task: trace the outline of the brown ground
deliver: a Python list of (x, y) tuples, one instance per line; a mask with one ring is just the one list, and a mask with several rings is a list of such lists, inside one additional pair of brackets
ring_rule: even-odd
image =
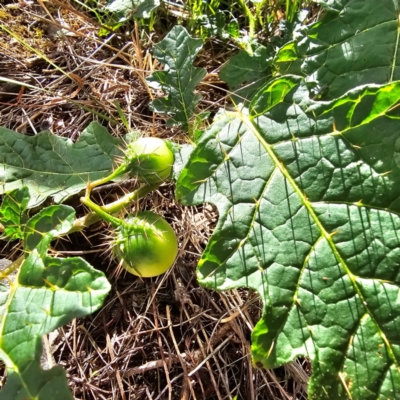
[[(60, 364), (65, 368), (71, 390), (77, 399), (97, 400), (232, 399), (305, 399), (309, 363), (297, 361), (274, 371), (253, 368), (250, 355), (250, 331), (261, 316), (261, 306), (256, 294), (243, 289), (220, 293), (208, 291), (198, 286), (195, 275), (197, 261), (205, 246), (218, 217), (212, 206), (182, 207), (174, 201), (174, 185), (165, 183), (160, 189), (140, 201), (139, 209), (151, 209), (163, 215), (174, 227), (180, 241), (180, 253), (175, 266), (166, 275), (142, 281), (128, 274), (115, 274), (115, 263), (109, 259), (101, 225), (91, 227), (82, 234), (71, 235), (70, 240), (57, 243), (54, 248), (63, 255), (81, 255), (95, 267), (106, 272), (113, 288), (101, 311), (84, 319), (76, 320), (44, 338), (44, 365)], [(181, 142), (188, 142), (187, 136), (183, 132), (166, 128), (164, 119), (149, 112), (148, 105), (152, 97), (159, 95), (146, 86), (145, 77), (160, 66), (151, 55), (151, 42), (160, 40), (156, 34), (149, 36), (137, 28), (124, 36), (115, 34), (105, 39), (98, 36), (99, 27), (94, 18), (68, 2), (54, 0), (47, 2), (22, 0), (0, 1), (0, 24), (12, 33), (0, 29), (0, 77), (31, 84), (31, 88), (0, 82), (0, 125), (27, 134), (46, 129), (74, 140), (91, 121), (96, 120), (106, 126), (113, 135), (121, 136), (127, 133), (115, 103), (121, 107), (132, 130)], [(207, 42), (199, 60), (200, 65), (207, 68), (208, 75), (199, 88), (203, 96), (200, 109), (215, 112), (226, 104), (225, 87), (218, 80), (218, 70), (233, 51), (215, 38)], [(116, 186), (98, 192), (96, 201), (108, 203), (123, 192)], [(1, 256), (10, 258), (13, 250), (11, 245), (6, 245)], [(77, 199), (71, 199), (70, 204), (77, 205)]]

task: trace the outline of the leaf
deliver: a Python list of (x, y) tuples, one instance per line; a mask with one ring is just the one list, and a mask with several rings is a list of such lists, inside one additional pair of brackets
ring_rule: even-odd
[(142, 18), (149, 18), (151, 11), (160, 5), (160, 0), (109, 0), (102, 10), (112, 13), (112, 19), (107, 23), (114, 25), (125, 22), (131, 18), (139, 19)]
[(95, 270), (85, 261), (78, 257), (64, 259), (49, 257), (47, 251), (52, 239), (67, 232), (71, 228), (75, 213), (74, 208), (61, 205), (46, 208), (29, 220), (26, 225), (24, 240), (27, 253), (16, 279), (8, 292), (3, 289), (0, 293), (0, 356), (6, 364), (8, 379), (0, 395), (0, 400), (25, 400), (72, 399), (63, 369), (57, 366), (49, 370), (42, 370), (40, 366), (41, 348), (41, 337), (75, 318), (85, 316), (100, 308), (111, 287), (103, 273)]
[(182, 126), (183, 129), (188, 129), (189, 125), (197, 104), (202, 97), (198, 94), (194, 93), (196, 87), (206, 75), (206, 70), (202, 68), (197, 68), (192, 65), (197, 54), (202, 47), (202, 40), (191, 38), (184, 27), (178, 25), (173, 27), (166, 37), (160, 42), (154, 46), (153, 52), (156, 59), (160, 62), (165, 65), (164, 71), (156, 71), (146, 79), (152, 87), (160, 88), (166, 93), (166, 97), (154, 100), (150, 105), (151, 110), (171, 116), (167, 123), (168, 126)]
[(28, 206), (30, 208), (38, 205), (51, 196), (55, 202), (62, 202), (68, 197), (79, 192), (86, 187), (87, 183), (106, 176), (112, 171), (114, 158), (123, 153), (117, 148), (121, 143), (119, 139), (113, 138), (106, 129), (97, 123), (93, 122), (84, 130), (76, 143), (46, 131), (34, 136), (28, 136), (0, 127), (0, 181), (4, 184), (0, 185), (0, 194), (9, 192), (27, 185), (31, 196)]
[(213, 36), (219, 36), (220, 38), (227, 39), (229, 36), (228, 32), (225, 30), (226, 24), (226, 13), (222, 10), (215, 10), (214, 12), (200, 15), (196, 17), (198, 24), (200, 25), (201, 37), (205, 40)]
[(399, 11), (398, 1), (388, 0), (377, 1), (373, 0), (320, 0), (319, 3), (326, 8), (326, 13), (322, 20), (303, 28), (295, 37), (298, 48), (299, 56), (302, 61), (302, 73), (307, 76), (307, 82), (315, 82), (319, 88), (328, 87), (324, 99), (335, 99), (354, 87), (369, 83), (382, 84), (400, 79), (400, 60), (398, 23)]
[(228, 113), (208, 130), (193, 152), (177, 183), (177, 197), (184, 204), (212, 203), (216, 205), (220, 215), (218, 224), (198, 264), (198, 278), (202, 285), (212, 289), (223, 290), (239, 287), (248, 287), (257, 291), (263, 302), (263, 315), (252, 334), (252, 354), (255, 364), (271, 368), (290, 362), (300, 355), (310, 357), (312, 364), (312, 374), (309, 385), (309, 399), (393, 399), (400, 390), (400, 289), (400, 137), (399, 133), (400, 103), (400, 81), (382, 86), (374, 85), (358, 88), (331, 102), (317, 102), (310, 99), (306, 83), (301, 78), (288, 76), (270, 82), (252, 101), (249, 114)]
[(173, 176), (173, 180), (177, 180), (183, 168), (187, 162), (191, 153), (193, 150), (194, 146), (189, 144), (183, 144), (181, 145), (171, 141), (168, 142), (168, 143), (174, 155)]
[(301, 68), (302, 61), (299, 57), (297, 47), (297, 43), (294, 41), (290, 41), (283, 46), (279, 49), (274, 60), (274, 65), (278, 72), (282, 75), (303, 75)]
[[(302, 75), (300, 70), (301, 60), (297, 52), (297, 43), (291, 39), (302, 26), (302, 22), (307, 18), (308, 10), (303, 10), (294, 14), (293, 21), (283, 20), (279, 24), (280, 35), (271, 37), (271, 43), (266, 47), (256, 42), (246, 48), (253, 47), (251, 53), (243, 49), (237, 54), (229, 59), (227, 63), (220, 71), (220, 78), (228, 83), (231, 90), (236, 92), (233, 98), (234, 102), (238, 104), (243, 102), (243, 100), (250, 100), (256, 93), (272, 76), (272, 65), (277, 69), (280, 74), (297, 74)], [(259, 2), (258, 6), (262, 7), (263, 2)]]
[(23, 187), (20, 189), (16, 189), (10, 192), (5, 195), (0, 210), (0, 223), (3, 224), (5, 236), (11, 240), (23, 238), (23, 231), (24, 225), (27, 219), (25, 212), (27, 208), (30, 198), (29, 192), (27, 187)]
[(229, 59), (228, 63), (222, 68), (219, 75), (221, 79), (228, 83), (231, 90), (235, 92), (235, 101), (239, 103), (244, 101), (242, 100), (251, 98), (271, 77), (271, 61), (266, 59), (269, 57), (267, 48), (265, 46), (259, 45), (251, 55), (245, 50), (240, 50), (239, 53)]

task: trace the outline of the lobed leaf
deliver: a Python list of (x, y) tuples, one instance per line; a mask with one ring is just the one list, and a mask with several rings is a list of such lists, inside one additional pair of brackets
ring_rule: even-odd
[(197, 54), (202, 47), (202, 39), (192, 39), (184, 27), (178, 25), (173, 27), (166, 37), (154, 46), (153, 52), (156, 59), (166, 67), (163, 71), (156, 71), (146, 79), (153, 87), (160, 88), (166, 93), (167, 97), (154, 100), (150, 105), (151, 110), (171, 116), (167, 123), (170, 126), (181, 126), (185, 129), (188, 129), (189, 125), (197, 104), (202, 97), (198, 94), (194, 93), (196, 87), (206, 75), (206, 70), (202, 68), (193, 67), (193, 62)]
[(119, 139), (112, 137), (105, 128), (97, 123), (93, 122), (84, 130), (76, 143), (46, 131), (34, 136), (28, 136), (0, 127), (0, 179), (3, 183), (0, 187), (0, 194), (6, 193), (25, 186), (29, 189), (31, 197), (28, 204), (29, 208), (39, 205), (48, 197), (52, 197), (56, 203), (61, 202), (68, 197), (79, 192), (86, 187), (87, 183), (106, 176), (112, 171), (114, 158), (123, 153), (117, 148), (121, 143)]
[(309, 399), (361, 399), (394, 398), (400, 387), (400, 234), (400, 145), (399, 126), (400, 82), (360, 87), (331, 102), (316, 102), (310, 98), (306, 82), (300, 77), (288, 76), (270, 82), (254, 98), (248, 113), (227, 113), (206, 132), (194, 150), (177, 183), (177, 198), (186, 205), (208, 202), (216, 205), (220, 215), (218, 224), (199, 262), (197, 275), (202, 285), (212, 289), (222, 290), (239, 287), (248, 287), (257, 291), (263, 302), (263, 314), (252, 335), (252, 355), (255, 363), (267, 367), (276, 367), (302, 356), (310, 357), (312, 364), (312, 374), (309, 386)]
[(259, 45), (251, 55), (245, 50), (240, 50), (238, 54), (230, 58), (226, 65), (221, 70), (219, 75), (221, 79), (228, 83), (231, 90), (235, 91), (235, 98), (237, 102), (241, 102), (245, 99), (250, 98), (271, 78), (271, 62), (267, 59), (269, 55), (266, 47)]
[(140, 19), (141, 18), (149, 18), (151, 11), (160, 5), (160, 0), (109, 0), (103, 9), (112, 13), (112, 20), (107, 23), (112, 24), (117, 24), (122, 23), (132, 18)]
[(187, 162), (192, 151), (194, 146), (189, 144), (178, 144), (169, 140), (168, 144), (170, 148), (174, 155), (174, 160), (172, 176), (174, 180), (177, 180), (184, 166)]
[(319, 0), (319, 4), (325, 8), (326, 12), (322, 20), (305, 27), (297, 32), (295, 36), (299, 58), (302, 62), (302, 73), (307, 76), (307, 82), (316, 84), (319, 90), (325, 90), (324, 99), (331, 99), (337, 98), (356, 86), (370, 83), (381, 84), (400, 79), (399, 28), (398, 30), (399, 8), (398, 1), (390, 0)]
[(54, 238), (69, 231), (76, 212), (71, 207), (59, 205), (46, 208), (27, 222), (25, 230), (25, 249), (27, 253), (16, 279), (8, 291), (0, 285), (0, 357), (6, 364), (8, 379), (0, 394), (0, 399), (27, 400), (72, 399), (63, 369), (57, 366), (49, 370), (42, 370), (40, 365), (41, 351), (41, 337), (73, 319), (89, 314), (100, 308), (111, 287), (103, 273), (95, 270), (85, 261), (78, 257), (64, 259), (49, 257), (47, 253), (50, 243)]

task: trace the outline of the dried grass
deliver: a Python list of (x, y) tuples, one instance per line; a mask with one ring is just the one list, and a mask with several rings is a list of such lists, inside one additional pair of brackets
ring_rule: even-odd
[[(165, 217), (172, 225), (179, 237), (180, 253), (175, 265), (169, 272), (158, 278), (142, 280), (127, 274), (115, 272), (116, 264), (110, 259), (101, 224), (93, 226), (82, 234), (71, 235), (69, 240), (56, 243), (54, 250), (63, 255), (75, 254), (82, 255), (97, 268), (105, 271), (112, 284), (112, 291), (100, 313), (75, 321), (44, 337), (43, 366), (59, 364), (65, 368), (70, 386), (75, 398), (84, 400), (173, 399), (273, 399), (305, 399), (309, 363), (297, 361), (276, 371), (257, 369), (252, 366), (250, 354), (250, 334), (261, 313), (261, 305), (256, 294), (244, 289), (219, 293), (199, 288), (195, 275), (196, 264), (219, 217), (212, 206), (183, 207), (175, 202), (172, 184), (165, 184), (158, 190), (140, 201), (133, 209), (151, 209)], [(0, 76), (20, 83), (0, 83), (0, 125), (27, 134), (33, 134), (44, 129), (50, 129), (56, 134), (76, 140), (83, 129), (93, 120), (100, 120), (116, 137), (125, 134), (127, 130), (121, 120), (116, 102), (125, 114), (129, 127), (145, 134), (168, 138), (181, 142), (188, 141), (184, 133), (167, 128), (162, 118), (149, 112), (148, 104), (154, 94), (146, 85), (145, 78), (157, 66), (150, 53), (151, 38), (141, 37), (138, 28), (124, 38), (115, 34), (106, 39), (98, 38), (98, 24), (71, 3), (55, 1), (41, 2), (22, 0), (0, 5), (0, 23), (21, 40), (0, 29)], [(213, 112), (224, 105), (225, 94), (216, 74), (217, 68), (226, 60), (227, 50), (211, 41), (208, 46), (215, 46), (212, 60), (203, 55), (200, 63), (207, 68), (209, 73), (201, 88), (204, 99), (200, 106)], [(125, 188), (113, 188), (97, 192), (98, 201), (109, 202), (122, 193)], [(3, 256), (10, 257), (12, 247), (8, 244), (2, 251)], [(109, 117), (107, 122), (100, 115)]]

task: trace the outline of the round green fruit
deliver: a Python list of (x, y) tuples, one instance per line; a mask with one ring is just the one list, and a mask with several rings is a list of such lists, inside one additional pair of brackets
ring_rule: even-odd
[(152, 184), (164, 181), (169, 178), (172, 172), (172, 168), (174, 161), (174, 156), (172, 152), (165, 141), (158, 138), (148, 137), (146, 138), (141, 138), (129, 144), (125, 152), (125, 162), (128, 167), (131, 176), (137, 176), (141, 182)]
[(167, 221), (160, 216), (151, 212), (146, 211), (144, 212), (139, 212), (135, 215), (130, 215), (125, 218), (123, 224), (120, 225), (116, 231), (116, 236), (113, 243), (113, 253), (117, 259), (127, 271), (133, 274), (144, 278), (157, 276), (166, 272), (173, 264), (178, 253), (178, 242), (174, 231)]

